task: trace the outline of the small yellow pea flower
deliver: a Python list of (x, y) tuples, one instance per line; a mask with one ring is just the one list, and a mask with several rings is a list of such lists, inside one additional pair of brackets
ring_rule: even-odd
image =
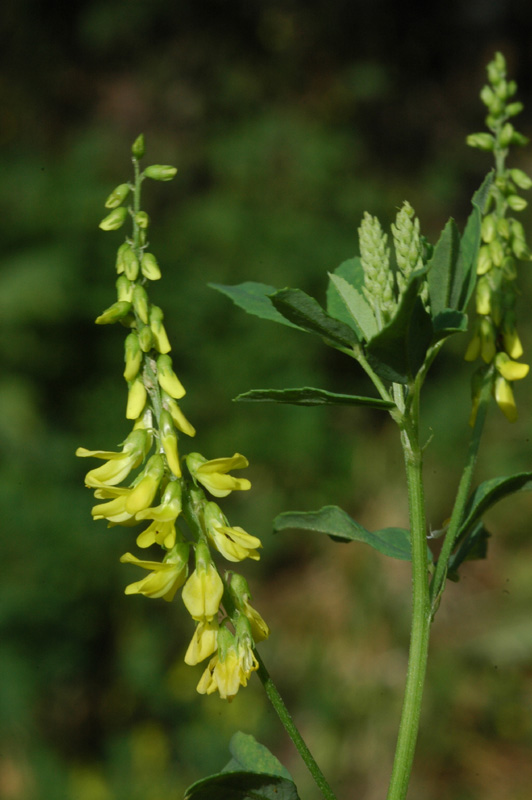
[(249, 463), (243, 455), (236, 453), (231, 457), (208, 460), (198, 453), (190, 453), (186, 458), (188, 468), (194, 479), (203, 485), (214, 497), (225, 497), (233, 490), (248, 490), (252, 487), (250, 481), (246, 479), (238, 479), (226, 473), (233, 469), (239, 469), (247, 467)]

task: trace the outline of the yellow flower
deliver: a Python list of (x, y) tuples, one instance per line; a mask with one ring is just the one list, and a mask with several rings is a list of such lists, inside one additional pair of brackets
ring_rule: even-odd
[(238, 562), (248, 557), (254, 560), (259, 560), (260, 556), (256, 548), (261, 547), (260, 539), (249, 534), (241, 528), (228, 526), (227, 520), (218, 506), (213, 501), (204, 505), (204, 518), (207, 534), (218, 551), (229, 561)]
[(137, 546), (144, 549), (155, 543), (166, 549), (170, 549), (174, 546), (176, 539), (176, 533), (175, 520), (163, 521), (154, 520), (149, 527), (139, 534), (136, 540)]
[(181, 494), (181, 487), (178, 481), (170, 481), (163, 494), (159, 505), (154, 507), (144, 509), (136, 514), (136, 520), (152, 519), (153, 523), (137, 537), (137, 545), (142, 548), (149, 547), (154, 542), (170, 550), (174, 546), (176, 537), (175, 522), (182, 509)]
[(112, 498), (107, 502), (98, 504), (91, 509), (91, 514), (94, 520), (107, 519), (111, 525), (126, 525), (134, 521), (134, 515), (127, 511), (126, 507), (126, 503), (130, 494), (131, 490), (125, 487), (104, 487), (98, 489), (95, 493), (96, 499)]
[(223, 497), (235, 490), (247, 490), (251, 488), (251, 483), (246, 479), (238, 479), (226, 473), (233, 469), (239, 469), (247, 467), (249, 463), (243, 455), (236, 453), (231, 457), (208, 460), (198, 453), (190, 453), (186, 458), (188, 468), (194, 479), (203, 485), (213, 495), (217, 497)]
[(183, 601), (192, 618), (199, 622), (212, 620), (217, 615), (223, 594), (223, 583), (211, 558), (207, 547), (202, 541), (196, 545), (196, 568), (185, 584), (182, 594)]
[(212, 658), (204, 672), (197, 686), (198, 694), (213, 694), (217, 689), (222, 699), (232, 700), (237, 693), (240, 685), (246, 686), (251, 672), (258, 668), (258, 663), (253, 651), (249, 637), (241, 638), (232, 634), (227, 628), (223, 627), (218, 634), (218, 651)]
[(219, 627), (218, 621), (214, 619), (210, 621), (202, 621), (197, 624), (195, 632), (187, 650), (184, 660), (189, 665), (196, 665), (214, 653), (217, 648), (217, 639)]
[(189, 545), (185, 543), (179, 543), (167, 554), (162, 562), (140, 560), (130, 553), (126, 553), (121, 557), (120, 562), (135, 564), (143, 569), (150, 570), (150, 574), (143, 579), (128, 585), (125, 589), (125, 594), (141, 594), (151, 598), (162, 598), (170, 603), (177, 591), (186, 579), (188, 568)]
[(517, 419), (517, 411), (511, 383), (501, 375), (496, 377), (494, 389), (494, 393), (495, 399), (499, 407), (509, 421), (514, 423)]
[(123, 445), (122, 452), (118, 452), (98, 450), (90, 450), (80, 447), (76, 449), (76, 455), (80, 457), (92, 456), (98, 458), (103, 459), (106, 463), (88, 472), (85, 478), (86, 486), (95, 488), (107, 485), (116, 485), (126, 478), (132, 470), (139, 466), (143, 459), (149, 446), (149, 436), (145, 430), (133, 430), (126, 439)]
[(173, 370), (171, 357), (164, 353), (157, 358), (157, 379), (162, 389), (173, 398), (177, 400), (183, 397), (186, 393), (184, 388)]
[(126, 510), (133, 515), (137, 514), (148, 507), (153, 500), (164, 473), (164, 462), (161, 455), (156, 454), (149, 459), (137, 484), (131, 490), (129, 496), (126, 501)]
[(529, 365), (521, 362), (513, 361), (504, 351), (497, 354), (495, 361), (495, 365), (499, 373), (508, 381), (513, 381), (522, 379), (528, 375), (529, 369)]
[(178, 478), (181, 477), (181, 469), (179, 461), (177, 436), (172, 417), (168, 410), (164, 409), (161, 411), (159, 424), (160, 430), (160, 438), (169, 467), (174, 476)]

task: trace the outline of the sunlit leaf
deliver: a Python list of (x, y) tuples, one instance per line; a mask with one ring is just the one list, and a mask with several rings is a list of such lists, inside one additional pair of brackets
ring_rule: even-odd
[(276, 292), (276, 288), (268, 285), (256, 282), (245, 282), (240, 284), (232, 286), (210, 283), (209, 286), (227, 296), (238, 306), (248, 313), (264, 319), (280, 323), (292, 327), (298, 328), (299, 326), (290, 321), (276, 310), (268, 296)]

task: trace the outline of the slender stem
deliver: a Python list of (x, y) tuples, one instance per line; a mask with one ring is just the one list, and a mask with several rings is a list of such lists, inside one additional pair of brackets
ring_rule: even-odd
[(484, 377), (480, 390), (476, 414), (468, 450), (466, 463), (460, 481), (449, 525), (438, 560), (430, 589), (432, 612), (433, 617), (437, 609), (444, 587), (447, 573), (449, 558), (455, 545), (460, 525), (462, 521), (467, 500), (469, 495), (480, 443), (490, 399), (490, 395), (493, 379), (493, 369), (488, 369)]
[(431, 618), (428, 585), (428, 572), (424, 494), (422, 476), (422, 457), (417, 434), (417, 420), (411, 420), (412, 424), (408, 431), (401, 430), (401, 439), (405, 460), (408, 490), (411, 533), (413, 590), (412, 601), (412, 618), (409, 657), (405, 692), (394, 762), (387, 799), (392, 800), (404, 800), (408, 789), (418, 732), (424, 682), (427, 660)]
[(263, 685), (267, 695), (282, 723), (321, 792), (325, 800), (337, 800), (336, 796), (332, 790), (312, 755), (294, 722), (265, 665), (256, 649), (255, 654), (259, 664), (257, 674)]

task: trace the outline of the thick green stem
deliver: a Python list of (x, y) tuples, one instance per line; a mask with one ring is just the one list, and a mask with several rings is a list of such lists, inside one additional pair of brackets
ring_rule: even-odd
[(257, 674), (263, 685), (267, 695), (282, 723), (321, 792), (325, 800), (337, 800), (336, 796), (332, 790), (312, 755), (295, 724), (267, 669), (257, 651), (255, 651), (259, 666)]
[(412, 426), (401, 431), (401, 438), (405, 460), (408, 490), (412, 556), (412, 579), (413, 583), (412, 618), (409, 657), (405, 693), (393, 768), (387, 798), (391, 800), (404, 800), (407, 794), (418, 732), (424, 682), (426, 670), (431, 619), (429, 595), (425, 512), (422, 473), (422, 457), (417, 434), (417, 420), (412, 420)]

